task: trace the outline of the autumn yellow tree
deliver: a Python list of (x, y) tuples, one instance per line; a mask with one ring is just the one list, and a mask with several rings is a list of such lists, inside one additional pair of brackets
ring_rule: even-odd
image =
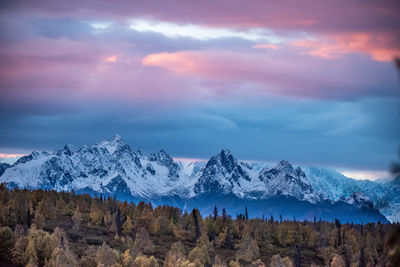
[(239, 245), (238, 244), (238, 249), (236, 253), (236, 259), (239, 261), (243, 261), (249, 263), (250, 263), (259, 257), (259, 248), (256, 241), (249, 236), (244, 236), (246, 237), (243, 237)]
[(142, 228), (139, 228), (136, 234), (134, 243), (132, 248), (131, 249), (131, 253), (132, 257), (136, 258), (138, 255), (143, 254), (149, 254), (154, 252), (154, 246), (149, 236), (149, 234), (145, 228), (141, 227)]
[(171, 248), (167, 254), (164, 263), (164, 267), (170, 267), (181, 266), (183, 262), (187, 261), (186, 260), (185, 251), (183, 244), (180, 242), (176, 242), (172, 244)]

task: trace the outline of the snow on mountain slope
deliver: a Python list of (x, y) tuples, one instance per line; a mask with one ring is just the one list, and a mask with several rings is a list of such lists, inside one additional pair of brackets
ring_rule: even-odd
[[(133, 196), (147, 198), (158, 196), (164, 196), (174, 192), (187, 193), (187, 188), (191, 186), (187, 174), (178, 175), (179, 165), (174, 162), (164, 150), (147, 157), (142, 156), (140, 152), (133, 152), (120, 136), (115, 136), (111, 141), (103, 141), (90, 147), (85, 146), (77, 150), (72, 145), (67, 145), (63, 148), (52, 153), (41, 153), (35, 152), (18, 160), (14, 165), (6, 169), (1, 177), (1, 181), (7, 182), (19, 187), (52, 189), (59, 190), (90, 190), (101, 193), (119, 193), (118, 189), (128, 187), (125, 191)], [(163, 179), (169, 177), (174, 179)]]
[(361, 192), (354, 192), (348, 197), (347, 198), (343, 196), (339, 199), (342, 201), (344, 201), (349, 204), (354, 205), (360, 208), (373, 208), (373, 204), (371, 200)]
[(238, 195), (243, 195), (246, 185), (246, 181), (252, 181), (247, 171), (248, 167), (239, 163), (229, 150), (222, 150), (220, 153), (212, 157), (207, 163), (202, 173), (194, 187), (194, 193), (199, 194), (216, 193), (218, 192), (226, 194), (233, 192)]
[(5, 170), (11, 166), (10, 164), (6, 163), (0, 162), (0, 177), (4, 172)]
[(258, 176), (261, 181), (265, 183), (266, 187), (265, 195), (283, 195), (292, 196), (298, 199), (302, 200), (306, 200), (314, 203), (321, 200), (322, 193), (319, 194), (315, 192), (305, 174), (299, 166), (295, 170), (292, 165), (287, 161), (281, 160), (276, 166), (263, 168)]
[(140, 151), (133, 151), (118, 134), (111, 140), (105, 140), (89, 147), (85, 146), (76, 150), (72, 145), (67, 145), (53, 153), (41, 152), (35, 152), (21, 158), (13, 165), (5, 169), (1, 181), (20, 187), (62, 190), (89, 191), (108, 194), (122, 193), (146, 199), (176, 195), (184, 198), (188, 198), (207, 193), (216, 193), (233, 194), (239, 198), (260, 199), (282, 194), (295, 197), (301, 200), (317, 201), (319, 196), (312, 196), (312, 190), (299, 167), (296, 171), (288, 162), (281, 168), (279, 164), (269, 169), (278, 174), (268, 181), (260, 179), (262, 173), (264, 176), (268, 168), (261, 169), (262, 164), (252, 165), (248, 163), (238, 161), (229, 150), (223, 150), (206, 162), (191, 162), (187, 161), (175, 162), (164, 149), (144, 157)]
[(326, 195), (330, 199), (336, 200), (343, 196), (348, 197), (355, 192), (361, 192), (361, 191), (374, 201), (376, 201), (383, 197), (384, 193), (384, 188), (378, 183), (372, 181), (366, 180), (357, 180), (349, 178), (338, 172), (334, 170), (328, 168), (314, 167), (302, 167), (302, 168), (306, 174), (307, 179), (308, 179), (315, 190), (320, 192)]
[(361, 194), (368, 198), (390, 221), (400, 221), (400, 185), (400, 178), (392, 180), (385, 179), (380, 181), (360, 180), (351, 179), (338, 172), (331, 169), (318, 167), (302, 167), (308, 179), (315, 190), (324, 194), (329, 199), (335, 200), (351, 198), (354, 193)]
[(395, 178), (387, 181), (380, 185), (382, 185), (386, 189), (384, 197), (382, 197), (382, 203), (388, 205), (383, 205), (380, 209), (383, 214), (388, 217), (388, 219), (392, 221), (393, 222), (400, 222), (400, 175)]
[(206, 165), (206, 161), (200, 161), (180, 160), (176, 160), (177, 164), (179, 164), (183, 174), (193, 177), (200, 175), (201, 175), (202, 172)]
[(309, 181), (305, 178), (305, 174), (299, 167), (295, 169), (289, 162), (283, 161), (272, 167), (265, 167), (260, 170), (245, 162), (241, 162), (236, 159), (229, 150), (222, 150), (220, 153), (214, 156), (208, 161), (204, 170), (194, 188), (194, 193), (199, 194), (220, 193), (227, 194), (231, 193), (241, 198), (256, 199), (266, 199), (280, 195), (290, 196), (300, 200), (305, 200), (314, 203), (322, 199), (320, 195), (313, 190)]
[[(4, 170), (4, 172), (1, 177), (1, 181), (4, 182), (9, 183), (13, 186), (33, 188), (37, 188), (39, 185), (39, 181), (38, 177), (40, 176), (41, 168), (45, 161), (49, 159), (49, 155), (46, 153), (33, 152), (28, 156), (22, 157), (10, 167)], [(18, 168), (14, 167), (18, 164)]]
[[(164, 150), (145, 156), (139, 151), (133, 151), (118, 134), (113, 139), (100, 142), (91, 146), (86, 146), (76, 149), (71, 145), (67, 145), (60, 149), (50, 153), (46, 152), (34, 152), (17, 160), (13, 165), (1, 165), (0, 182), (6, 182), (10, 187), (51, 189), (112, 195), (125, 196), (129, 199), (153, 200), (162, 199), (169, 201), (178, 198), (182, 200), (197, 199), (211, 195), (229, 196), (248, 201), (266, 200), (278, 197), (286, 197), (309, 202), (313, 204), (321, 202), (325, 199), (336, 200), (344, 196), (347, 203), (354, 192), (362, 192), (376, 204), (385, 191), (376, 190), (376, 183), (355, 181), (331, 170), (313, 167), (295, 168), (287, 161), (282, 161), (275, 165), (257, 162), (242, 162), (237, 160), (229, 150), (223, 150), (206, 162), (202, 161), (174, 160)], [(394, 187), (399, 183), (391, 184), (388, 181), (388, 185), (380, 184), (381, 188)], [(392, 189), (390, 198), (397, 199), (394, 195), (397, 191)], [(395, 211), (391, 211), (390, 216), (397, 216)], [(386, 207), (388, 215), (390, 210)], [(359, 204), (353, 201), (355, 206)]]

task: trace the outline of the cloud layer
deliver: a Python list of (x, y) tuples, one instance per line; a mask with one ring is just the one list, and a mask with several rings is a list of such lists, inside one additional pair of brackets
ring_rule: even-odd
[(85, 144), (119, 133), (133, 145), (149, 151), (164, 147), (178, 157), (200, 158), (209, 156), (223, 147), (232, 148), (242, 159), (277, 160), (284, 158), (303, 163), (383, 170), (395, 156), (400, 134), (398, 125), (399, 77), (392, 63), (393, 58), (400, 55), (400, 3), (396, 1), (365, 1), (361, 4), (355, 1), (338, 1), (332, 2), (310, 1), (301, 4), (290, 1), (254, 1), (250, 4), (242, 1), (214, 1), (212, 6), (197, 1), (119, 2), (82, 0), (78, 1), (2, 1), (0, 11), (0, 153), (23, 153), (33, 149), (52, 149), (65, 143)]

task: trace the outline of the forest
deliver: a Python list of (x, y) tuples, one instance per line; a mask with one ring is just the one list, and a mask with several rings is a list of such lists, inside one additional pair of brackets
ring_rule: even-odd
[(266, 215), (262, 218), (249, 218), (246, 209), (234, 219), (223, 210), (215, 208), (212, 215), (203, 218), (197, 209), (187, 212), (171, 206), (162, 206), (154, 207), (149, 203), (141, 202), (137, 204), (119, 201), (114, 198), (54, 191), (9, 189), (2, 183), (0, 189), (0, 266), (102, 266), (106, 267), (153, 266), (211, 266), (215, 267), (254, 266), (362, 266), (400, 266), (400, 224), (369, 223), (364, 225), (358, 224), (343, 223), (338, 220), (332, 222), (322, 221), (315, 217), (313, 221), (284, 220)]

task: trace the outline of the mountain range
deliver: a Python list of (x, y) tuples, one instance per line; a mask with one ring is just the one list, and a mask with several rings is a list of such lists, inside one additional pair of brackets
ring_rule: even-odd
[(400, 178), (378, 182), (353, 180), (331, 169), (315, 167), (296, 167), (284, 159), (275, 165), (238, 161), (229, 150), (222, 150), (207, 161), (175, 160), (164, 150), (144, 156), (141, 151), (132, 149), (118, 134), (113, 139), (77, 149), (70, 145), (66, 145), (61, 149), (51, 152), (35, 152), (19, 158), (14, 164), (0, 163), (0, 182), (4, 182), (11, 188), (45, 189), (50, 190), (65, 191), (115, 197), (121, 200), (150, 202), (154, 205), (167, 204), (177, 206), (186, 211), (197, 208), (204, 214), (211, 214), (214, 207), (223, 208), (233, 216), (244, 213), (246, 208), (250, 217), (272, 216), (276, 218), (309, 220), (316, 219), (331, 220), (338, 218), (343, 221), (356, 222), (398, 221), (400, 216)]

